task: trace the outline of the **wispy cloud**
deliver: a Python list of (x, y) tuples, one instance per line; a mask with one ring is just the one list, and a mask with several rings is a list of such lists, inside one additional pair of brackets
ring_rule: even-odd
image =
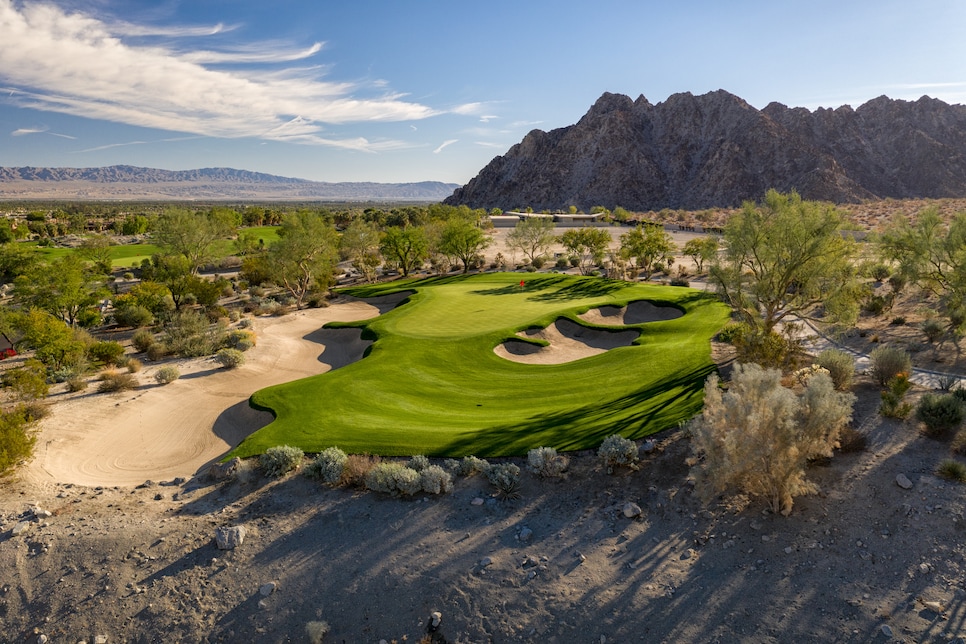
[(142, 37), (201, 37), (224, 32), (231, 27), (155, 27), (105, 22), (83, 13), (68, 13), (54, 5), (0, 0), (0, 79), (11, 93), (5, 100), (18, 106), (171, 131), (226, 138), (249, 137), (374, 150), (402, 144), (395, 142), (371, 142), (361, 137), (342, 141), (333, 136), (320, 136), (324, 126), (358, 122), (419, 120), (440, 112), (380, 88), (379, 95), (367, 97), (374, 90), (354, 84), (324, 80), (324, 66), (294, 69), (213, 68), (205, 65), (275, 63), (309, 59), (323, 49), (322, 42), (306, 47), (281, 47), (278, 43), (256, 44), (244, 49), (216, 51), (209, 47), (186, 50), (171, 43), (145, 45)]
[(510, 146), (504, 143), (500, 143), (483, 141), (476, 141), (475, 144), (479, 146), (490, 148), (499, 149), (506, 149)]
[(447, 147), (459, 141), (456, 139), (451, 139), (445, 141), (434, 150), (433, 151), (434, 154), (438, 154), (444, 150)]
[(19, 128), (11, 132), (11, 136), (17, 137), (35, 134), (46, 134), (52, 136), (73, 140), (76, 140), (77, 137), (54, 132), (50, 132), (48, 127), (44, 126), (45, 127), (23, 128)]

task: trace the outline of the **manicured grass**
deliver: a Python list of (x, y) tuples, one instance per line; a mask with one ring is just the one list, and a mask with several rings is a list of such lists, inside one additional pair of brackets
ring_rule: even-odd
[[(416, 291), (405, 304), (375, 319), (349, 325), (359, 327), (376, 340), (364, 359), (342, 369), (255, 392), (251, 404), (274, 412), (276, 420), (246, 439), (230, 456), (253, 456), (275, 445), (294, 445), (311, 454), (334, 445), (348, 452), (388, 455), (485, 456), (520, 455), (539, 445), (567, 451), (597, 447), (606, 436), (617, 433), (635, 439), (675, 426), (700, 411), (705, 378), (713, 371), (709, 339), (728, 319), (728, 309), (713, 297), (693, 289), (634, 284), (591, 277), (556, 275), (527, 275), (525, 288), (519, 286), (521, 274), (502, 273), (405, 281), (344, 291), (363, 298), (404, 290)], [(686, 314), (675, 320), (634, 325), (643, 332), (634, 345), (562, 365), (527, 365), (504, 360), (492, 348), (524, 328), (547, 326), (560, 316), (580, 322), (575, 315), (601, 305), (621, 305), (643, 299), (679, 306)]]
[[(142, 259), (149, 258), (160, 250), (154, 244), (130, 244), (128, 245), (118, 245), (110, 247), (110, 254), (114, 267), (127, 267), (140, 265)], [(76, 252), (76, 249), (66, 248), (37, 246), (36, 243), (27, 243), (34, 246), (44, 259), (49, 260), (57, 259)]]

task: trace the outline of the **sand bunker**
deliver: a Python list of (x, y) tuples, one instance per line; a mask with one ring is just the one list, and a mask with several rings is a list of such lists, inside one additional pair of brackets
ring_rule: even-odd
[(182, 378), (166, 386), (157, 386), (152, 378), (159, 365), (151, 364), (137, 375), (141, 384), (137, 390), (120, 394), (85, 393), (57, 402), (68, 394), (53, 395), (50, 415), (43, 420), (34, 459), (20, 474), (40, 484), (67, 483), (94, 486), (131, 486), (150, 480), (168, 480), (178, 477), (189, 477), (273, 419), (270, 413), (252, 410), (246, 401), (256, 390), (340, 368), (361, 359), (370, 342), (361, 339), (361, 329), (321, 329), (328, 321), (354, 321), (372, 318), (390, 310), (411, 293), (404, 293), (362, 300), (346, 298), (326, 308), (304, 310), (284, 317), (255, 319), (258, 345), (246, 353), (246, 364), (235, 370), (223, 370), (211, 359), (176, 360)]
[(607, 306), (591, 309), (578, 317), (592, 324), (611, 325), (632, 325), (650, 322), (672, 320), (683, 316), (683, 312), (674, 306), (666, 305), (657, 305), (645, 300), (630, 302), (626, 307)]
[(512, 361), (529, 364), (560, 364), (600, 354), (617, 347), (630, 346), (639, 335), (639, 330), (610, 331), (585, 327), (565, 318), (558, 318), (553, 324), (544, 329), (531, 329), (518, 333), (519, 337), (544, 340), (548, 342), (550, 346), (540, 346), (527, 342), (510, 340), (494, 347), (494, 352), (501, 357)]

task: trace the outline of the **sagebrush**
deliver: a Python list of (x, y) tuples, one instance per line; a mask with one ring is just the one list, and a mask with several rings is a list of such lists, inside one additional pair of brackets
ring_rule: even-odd
[(554, 478), (562, 476), (569, 464), (569, 459), (565, 456), (557, 453), (556, 449), (551, 447), (540, 447), (529, 450), (527, 455), (528, 467), (531, 471), (539, 476), (546, 478)]
[(303, 458), (304, 454), (302, 450), (292, 446), (285, 445), (268, 448), (259, 458), (259, 464), (266, 476), (274, 478), (280, 477), (289, 472), (297, 469)]
[(635, 442), (620, 435), (612, 435), (605, 438), (598, 449), (597, 455), (610, 475), (616, 467), (626, 467), (635, 468), (639, 457), (639, 447)]
[(330, 447), (321, 452), (305, 467), (303, 472), (306, 476), (320, 480), (329, 485), (338, 485), (343, 481), (347, 464), (349, 457), (345, 452), (337, 447)]
[(781, 385), (781, 372), (776, 369), (765, 369), (755, 364), (737, 364), (728, 390), (722, 393), (717, 374), (709, 376), (705, 388), (704, 410), (690, 425), (695, 458), (693, 472), (700, 488), (707, 498), (723, 492), (742, 492), (765, 499), (773, 511), (790, 514), (794, 497), (816, 490), (805, 477), (805, 470), (808, 459), (831, 456), (841, 431), (850, 421), (855, 398), (851, 393), (835, 392), (831, 377), (821, 372), (811, 377), (803, 393), (799, 395)]

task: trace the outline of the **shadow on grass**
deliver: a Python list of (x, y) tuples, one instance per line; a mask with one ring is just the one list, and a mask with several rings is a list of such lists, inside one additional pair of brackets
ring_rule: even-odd
[[(498, 425), (463, 434), (440, 449), (439, 453), (449, 456), (480, 455), (524, 455), (533, 446), (534, 435), (540, 434), (542, 445), (553, 447), (561, 451), (571, 451), (596, 447), (608, 436), (619, 433), (630, 438), (640, 438), (675, 426), (687, 420), (700, 411), (702, 390), (707, 376), (716, 371), (713, 363), (698, 368), (669, 375), (653, 386), (611, 400), (590, 404), (563, 412), (533, 416), (528, 420), (508, 425)], [(675, 408), (669, 411), (668, 404), (676, 402)], [(680, 393), (671, 397), (676, 390)]]

